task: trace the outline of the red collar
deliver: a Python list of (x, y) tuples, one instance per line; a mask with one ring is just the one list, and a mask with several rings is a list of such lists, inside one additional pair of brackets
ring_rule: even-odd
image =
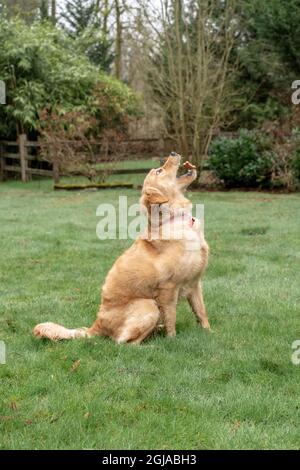
[(194, 217), (191, 217), (189, 221), (189, 226), (192, 227), (194, 225), (195, 219)]

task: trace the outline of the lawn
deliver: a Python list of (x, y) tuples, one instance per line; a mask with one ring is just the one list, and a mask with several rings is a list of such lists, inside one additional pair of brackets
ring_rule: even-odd
[[(125, 160), (117, 161), (112, 164), (106, 163), (101, 163), (94, 166), (98, 169), (112, 168), (114, 170), (121, 169), (119, 170), (130, 169), (140, 169), (145, 170), (144, 174), (111, 174), (107, 176), (106, 182), (111, 183), (111, 182), (132, 183), (136, 185), (142, 184), (145, 176), (150, 169), (155, 168), (159, 166), (159, 160), (157, 156), (156, 158), (152, 159), (145, 159), (141, 158), (134, 160)], [(60, 182), (64, 184), (70, 184), (75, 183), (84, 184), (88, 184), (89, 182), (87, 178), (83, 176), (80, 177), (76, 175), (73, 176), (61, 177)]]
[[(300, 337), (299, 309), (300, 305), (300, 261), (299, 244), (300, 222), (300, 194), (278, 195), (258, 193), (190, 193), (191, 200), (205, 204), (205, 233), (211, 248), (211, 258), (204, 282), (204, 294), (214, 334), (201, 330), (185, 302), (178, 304), (177, 338), (169, 339), (159, 336), (146, 342), (141, 347), (119, 346), (104, 338), (54, 343), (35, 339), (30, 332), (39, 321), (51, 320), (71, 327), (92, 325), (98, 307), (101, 287), (108, 270), (116, 258), (131, 242), (126, 240), (99, 241), (96, 236), (96, 208), (100, 202), (117, 202), (119, 191), (53, 192), (50, 181), (36, 181), (23, 185), (18, 182), (0, 183), (0, 339), (5, 341), (7, 348), (7, 364), (0, 366), (0, 448), (9, 449), (177, 449), (300, 448), (300, 367), (291, 363), (291, 343)], [(136, 190), (123, 190), (131, 202), (137, 202), (139, 195)]]

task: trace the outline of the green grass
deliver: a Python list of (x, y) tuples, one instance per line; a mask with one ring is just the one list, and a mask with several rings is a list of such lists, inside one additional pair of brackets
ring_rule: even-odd
[[(145, 174), (112, 174), (107, 177), (106, 182), (113, 182), (132, 183), (136, 185), (142, 184), (146, 174), (150, 169), (155, 168), (159, 166), (159, 159), (146, 159), (138, 158), (140, 159), (132, 160), (116, 161), (111, 165), (108, 163), (101, 163), (96, 165), (96, 168), (112, 168), (113, 170), (122, 169), (141, 169), (145, 170)], [(83, 176), (74, 176), (61, 177), (61, 183), (71, 184), (73, 183), (88, 184), (89, 180)]]
[[(186, 302), (178, 305), (177, 337), (173, 340), (158, 336), (140, 347), (118, 346), (104, 338), (54, 343), (34, 339), (30, 331), (37, 322), (51, 320), (71, 327), (92, 325), (98, 307), (101, 287), (108, 270), (116, 258), (131, 243), (125, 240), (99, 241), (96, 236), (96, 208), (100, 202), (117, 202), (119, 191), (53, 192), (51, 181), (36, 181), (23, 185), (18, 182), (0, 183), (1, 236), (0, 241), (0, 338), (7, 344), (7, 364), (0, 367), (0, 448), (69, 449), (135, 449), (140, 448), (193, 449), (299, 448), (300, 395), (299, 391), (300, 367), (291, 364), (292, 342), (300, 337), (299, 307), (300, 295), (299, 283), (300, 267), (299, 241), (300, 219), (300, 195), (274, 195), (258, 193), (192, 193), (192, 201), (205, 203), (205, 233), (211, 248), (211, 258), (204, 282), (205, 299), (214, 334), (210, 334), (198, 328)], [(130, 202), (137, 202), (139, 195), (137, 191), (126, 190)]]
[(159, 166), (159, 159), (158, 157), (154, 159), (147, 158), (149, 159), (138, 158), (135, 160), (125, 160), (117, 161), (111, 164), (107, 163), (100, 164), (96, 165), (96, 167), (101, 168), (101, 167), (105, 168), (109, 167), (108, 168), (112, 167), (114, 169), (151, 169)]

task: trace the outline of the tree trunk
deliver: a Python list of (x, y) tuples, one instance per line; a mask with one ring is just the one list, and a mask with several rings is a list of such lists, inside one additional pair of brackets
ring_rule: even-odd
[(121, 78), (122, 54), (122, 32), (121, 13), (121, 9), (120, 5), (119, 0), (115, 0), (115, 4), (116, 26), (116, 36), (115, 57), (115, 74), (116, 78), (120, 79)]
[(53, 24), (56, 24), (56, 0), (51, 0), (51, 20)]
[(106, 39), (108, 35), (108, 26), (109, 8), (108, 0), (104, 0), (103, 11), (103, 24), (102, 29), (103, 35)]
[(175, 21), (176, 45), (177, 61), (178, 87), (178, 103), (179, 109), (180, 131), (180, 142), (181, 152), (186, 158), (190, 158), (188, 154), (189, 150), (187, 139), (186, 131), (185, 108), (185, 103), (184, 80), (183, 75), (184, 71), (183, 62), (182, 43), (183, 39), (182, 35), (183, 31), (182, 22), (182, 7), (181, 0), (175, 0), (175, 6), (174, 4), (175, 14)]

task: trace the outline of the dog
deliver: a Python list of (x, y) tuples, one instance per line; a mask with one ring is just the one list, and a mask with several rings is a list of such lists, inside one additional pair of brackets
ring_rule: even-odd
[[(34, 328), (34, 335), (54, 340), (69, 339), (98, 335), (112, 338), (117, 343), (139, 344), (153, 333), (162, 322), (167, 336), (172, 337), (176, 336), (176, 308), (179, 297), (186, 297), (199, 323), (206, 329), (211, 330), (202, 294), (201, 279), (208, 262), (209, 248), (204, 238), (199, 221), (191, 217), (192, 203), (185, 197), (184, 192), (197, 176), (196, 168), (187, 161), (184, 165), (187, 169), (187, 173), (177, 178), (181, 157), (176, 152), (172, 152), (160, 168), (150, 170), (144, 181), (140, 203), (146, 209), (148, 225), (144, 234), (138, 237), (131, 246), (115, 262), (108, 274), (102, 289), (102, 302), (96, 320), (90, 328), (69, 329), (53, 323), (41, 323)], [(154, 207), (158, 213), (153, 217)]]

